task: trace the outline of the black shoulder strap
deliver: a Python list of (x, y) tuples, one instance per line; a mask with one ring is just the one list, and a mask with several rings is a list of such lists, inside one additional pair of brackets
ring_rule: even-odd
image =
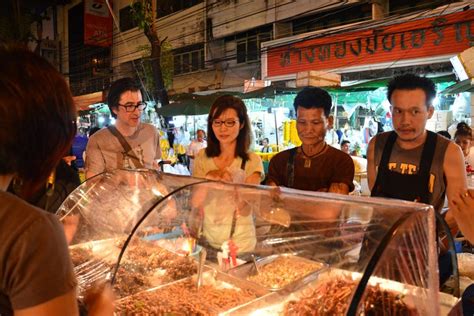
[(378, 167), (376, 179), (373, 187), (371, 190), (371, 196), (376, 196), (379, 194), (380, 188), (381, 183), (385, 177), (386, 173), (388, 169), (388, 165), (392, 150), (397, 137), (397, 135), (393, 130), (389, 135), (383, 148), (382, 155)]
[(396, 140), (397, 136), (396, 132), (392, 131), (388, 137), (383, 149), (382, 155), (378, 168), (388, 168), (388, 165), (392, 150)]
[(293, 188), (294, 182), (294, 162), (297, 149), (296, 147), (291, 149), (290, 148), (289, 156), (287, 164), (287, 170), (288, 180), (287, 187), (292, 188)]
[(109, 127), (108, 125), (108, 130), (115, 136), (122, 146), (125, 152), (131, 158), (134, 163), (135, 168), (144, 168), (143, 164), (140, 161), (133, 151), (131, 147), (122, 134), (117, 130), (115, 126), (111, 125)]
[(428, 175), (429, 176), (433, 159), (436, 147), (437, 139), (437, 134), (433, 132), (429, 131), (427, 131), (427, 138), (425, 143), (423, 149), (421, 157), (419, 174), (424, 176)]
[(433, 160), (436, 147), (437, 139), (437, 134), (428, 130), (427, 134), (427, 138), (425, 143), (423, 149), (420, 161), (418, 174), (424, 181), (425, 185), (422, 193), (422, 200), (421, 202), (425, 203), (429, 203), (429, 182), (431, 167)]

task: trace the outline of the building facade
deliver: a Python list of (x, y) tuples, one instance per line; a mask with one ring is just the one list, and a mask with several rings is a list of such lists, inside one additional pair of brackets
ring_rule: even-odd
[[(428, 17), (458, 11), (471, 2), (450, 2), (449, 6), (441, 7), (448, 1), (436, 1), (380, 0), (376, 1), (354, 0), (347, 1), (275, 0), (262, 1), (246, 0), (157, 0), (156, 18), (159, 39), (165, 39), (173, 56), (172, 69), (172, 81), (168, 89), (172, 93), (230, 90), (244, 91), (244, 80), (258, 79), (280, 81), (288, 86), (292, 86), (297, 72), (314, 68), (341, 73), (343, 81), (360, 80), (394, 75), (394, 68), (416, 64), (430, 66), (440, 72), (450, 71), (446, 56), (440, 59), (426, 58), (422, 55), (415, 57), (407, 64), (405, 59), (393, 63), (391, 59), (354, 64), (353, 51), (358, 52), (358, 40), (343, 47), (332, 47), (333, 57), (328, 60), (320, 60), (324, 53), (311, 51), (321, 41), (344, 42), (344, 34), (359, 32), (354, 35), (363, 37), (362, 41), (370, 41), (371, 31), (376, 36), (380, 33), (379, 42), (384, 35), (380, 29), (399, 22), (410, 13)], [(134, 23), (129, 0), (72, 0), (67, 4), (54, 7), (54, 34), (56, 53), (49, 51), (56, 58), (59, 69), (68, 77), (74, 96), (87, 96), (89, 103), (93, 92), (96, 96), (114, 80), (126, 76), (144, 76), (144, 62), (148, 53), (149, 42), (143, 33)], [(106, 45), (96, 45), (86, 42), (88, 8), (92, 5), (100, 6), (112, 12), (108, 18), (113, 28), (112, 41)], [(392, 56), (402, 50), (400, 38), (395, 35), (384, 39), (377, 49), (381, 52), (392, 49)], [(445, 26), (442, 21), (433, 19), (431, 33), (436, 34), (436, 30)], [(471, 38), (474, 31), (471, 24), (464, 24), (464, 37)], [(422, 39), (422, 33), (419, 39), (406, 38), (407, 45), (418, 45)], [(372, 57), (371, 48), (362, 44), (361, 50)], [(444, 41), (453, 34), (440, 33)], [(433, 47), (423, 44), (425, 52)], [(367, 62), (366, 55), (356, 57)], [(275, 51), (282, 48), (288, 50), (283, 53)]]

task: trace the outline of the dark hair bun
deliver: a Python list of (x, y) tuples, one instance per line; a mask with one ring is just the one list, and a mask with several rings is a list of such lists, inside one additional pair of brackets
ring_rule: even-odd
[(464, 122), (461, 122), (457, 124), (456, 128), (457, 130), (464, 129), (471, 129), (468, 124)]

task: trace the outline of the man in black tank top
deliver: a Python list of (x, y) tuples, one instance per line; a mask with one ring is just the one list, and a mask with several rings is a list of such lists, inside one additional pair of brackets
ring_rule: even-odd
[[(467, 187), (465, 171), (463, 169), (463, 156), (459, 147), (435, 134), (426, 130), (426, 121), (433, 116), (434, 109), (431, 103), (436, 94), (434, 83), (429, 79), (407, 74), (395, 78), (389, 83), (387, 97), (391, 104), (394, 131), (380, 134), (372, 139), (368, 148), (368, 180), (373, 196), (380, 196), (421, 202), (433, 205), (436, 211), (441, 211), (445, 192), (447, 195), (450, 208), (453, 207), (452, 200), (455, 196), (465, 192)], [(457, 219), (458, 223), (463, 219)]]
[[(426, 130), (427, 120), (431, 118), (434, 112), (432, 101), (436, 95), (435, 85), (430, 79), (407, 74), (395, 78), (389, 83), (387, 97), (391, 104), (391, 109), (394, 131), (377, 135), (370, 141), (367, 154), (368, 162), (368, 181), (372, 196), (393, 198), (403, 200), (420, 202), (432, 205), (437, 212), (441, 211), (446, 193), (448, 198), (449, 208), (453, 207), (453, 198), (466, 191), (467, 186), (462, 153), (459, 147), (436, 134)], [(458, 224), (462, 223), (463, 218), (455, 218)], [(440, 270), (443, 270), (443, 260), (440, 260)]]

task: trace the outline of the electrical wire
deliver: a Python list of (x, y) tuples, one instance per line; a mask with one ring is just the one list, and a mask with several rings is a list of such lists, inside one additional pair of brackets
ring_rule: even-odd
[[(125, 58), (131, 55), (137, 54), (139, 51), (140, 50), (136, 50), (124, 54), (113, 57), (112, 60), (113, 61), (117, 59), (120, 59)], [(320, 36), (326, 36), (332, 34), (330, 33), (325, 32), (323, 33), (317, 34)], [(365, 27), (373, 27), (378, 25), (376, 24), (371, 24), (367, 26)], [(230, 55), (228, 59), (234, 59), (236, 55)], [(137, 34), (141, 37), (144, 35), (142, 34)], [(385, 18), (384, 20), (385, 22), (381, 22), (386, 24), (386, 20)], [(341, 32), (341, 30), (337, 30), (336, 32)], [(336, 14), (339, 12), (339, 11), (335, 12), (333, 13)], [(208, 62), (211, 61), (211, 64), (213, 60), (208, 60)], [(222, 58), (219, 58), (220, 61), (222, 61)], [(349, 22), (355, 22), (353, 21), (346, 21)], [(401, 17), (397, 17), (398, 20)], [(342, 32), (345, 32), (345, 30), (342, 30)], [(303, 40), (309, 39), (305, 37), (305, 39)]]
[[(224, 58), (219, 58), (216, 60), (223, 61), (227, 61), (235, 59), (236, 55), (237, 54), (233, 54), (229, 56), (229, 55)], [(128, 55), (133, 54), (135, 54), (139, 51), (134, 51), (136, 52), (131, 52), (124, 55), (118, 56), (114, 58), (123, 58)], [(317, 34), (320, 36), (326, 36), (326, 34), (336, 34), (338, 33), (334, 33), (324, 32), (321, 34)], [(422, 12), (417, 16), (421, 16), (423, 15), (427, 12), (434, 10), (435, 9), (433, 9)], [(440, 14), (444, 13), (448, 8), (446, 6)], [(206, 64), (211, 63), (212, 65), (213, 61), (212, 59), (206, 62)], [(375, 24), (368, 26), (365, 24), (364, 25), (365, 28), (369, 27), (373, 27), (374, 25)], [(339, 30), (338, 34), (346, 31), (344, 30)], [(387, 22), (386, 18), (382, 23), (386, 24)], [(143, 34), (137, 34), (142, 38)], [(305, 37), (304, 40), (308, 39), (309, 38)], [(259, 69), (254, 70), (258, 72)], [(87, 74), (88, 71), (83, 72)], [(355, 31), (352, 28), (351, 31)], [(265, 49), (261, 51), (265, 52)], [(185, 36), (189, 36), (187, 35), (182, 35)], [(74, 74), (77, 75), (81, 75), (79, 74)], [(415, 18), (412, 19), (416, 19), (416, 16)], [(344, 10), (346, 9), (345, 7)]]

